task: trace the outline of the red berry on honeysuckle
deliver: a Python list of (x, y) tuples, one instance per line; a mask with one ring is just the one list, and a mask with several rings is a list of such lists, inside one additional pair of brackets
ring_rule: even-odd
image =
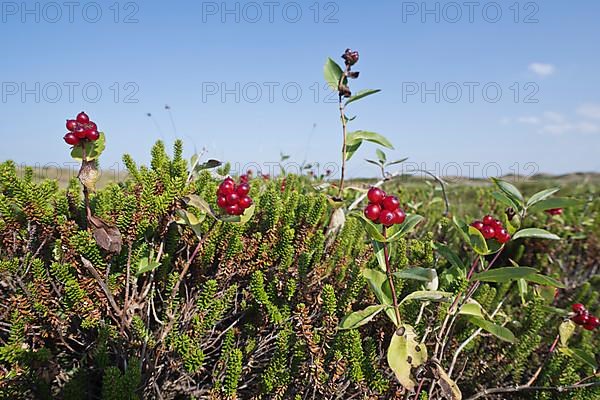
[(590, 317), (588, 313), (587, 312), (583, 312), (572, 317), (572, 321), (579, 325), (584, 325), (588, 323)]
[(401, 224), (405, 221), (406, 217), (406, 215), (404, 211), (402, 209), (398, 208), (397, 209), (393, 211), (394, 215), (393, 224)]
[(99, 132), (95, 130), (86, 130), (85, 133), (85, 138), (91, 141), (95, 141), (99, 139)]
[(221, 208), (226, 208), (228, 204), (227, 199), (227, 197), (222, 195), (219, 195), (217, 199), (217, 205)]
[(240, 197), (245, 196), (250, 192), (250, 186), (246, 183), (242, 183), (236, 187), (236, 192)]
[(79, 125), (79, 123), (75, 120), (67, 120), (66, 123), (66, 127), (69, 131), (73, 132)]
[(383, 199), (382, 204), (383, 206), (386, 210), (391, 211), (397, 210), (400, 204), (399, 201), (396, 196), (387, 196)]
[(74, 146), (79, 144), (80, 140), (74, 133), (70, 132), (69, 132), (63, 138), (67, 144), (72, 145)]
[(485, 215), (482, 221), (484, 225), (492, 225), (494, 218), (490, 215)]
[(598, 317), (594, 316), (590, 316), (586, 324), (584, 325), (592, 327), (589, 329), (586, 326), (586, 329), (590, 330), (600, 327), (600, 320)]
[(472, 226), (478, 230), (481, 231), (483, 229), (484, 225), (485, 224), (481, 221), (478, 220), (473, 222), (472, 221), (471, 226)]
[(252, 205), (252, 199), (248, 196), (244, 196), (240, 198), (238, 204), (244, 210), (248, 208)]
[(230, 205), (238, 204), (240, 197), (237, 193), (233, 192), (234, 193), (231, 193), (226, 196), (227, 200), (227, 204)]
[(551, 209), (545, 210), (545, 212), (552, 216), (555, 216), (560, 215), (563, 213), (563, 209), (561, 208), (555, 208)]
[(233, 205), (228, 205), (226, 208), (226, 212), (230, 215), (240, 215), (241, 213), (241, 207), (238, 205), (240, 204), (231, 204)]
[(368, 199), (371, 203), (378, 204), (382, 201), (385, 197), (386, 196), (384, 191), (380, 189), (375, 187), (371, 187), (368, 192), (367, 195)]
[(386, 209), (385, 209), (380, 212), (379, 219), (378, 219), (380, 223), (386, 226), (389, 226), (393, 224), (394, 220), (394, 212), (390, 210)]
[(497, 230), (496, 229), (495, 238), (500, 244), (504, 244), (508, 242), (509, 241), (511, 237), (507, 230), (503, 228), (501, 228)]
[(227, 180), (223, 181), (219, 187), (219, 194), (227, 196), (228, 195), (234, 193), (235, 189), (235, 184), (233, 181), (231, 181)]
[(484, 225), (484, 226), (481, 231), (482, 234), (485, 239), (491, 239), (495, 237), (495, 232), (494, 228), (489, 225)]
[(572, 305), (572, 311), (579, 314), (585, 312), (586, 309), (584, 305), (580, 303), (576, 303)]
[(87, 114), (84, 112), (82, 112), (77, 115), (76, 119), (80, 124), (84, 124), (89, 122), (89, 118)]
[(381, 207), (377, 204), (372, 204), (372, 203), (367, 205), (367, 206), (364, 210), (364, 214), (366, 218), (374, 222), (378, 221), (379, 217), (381, 213)]

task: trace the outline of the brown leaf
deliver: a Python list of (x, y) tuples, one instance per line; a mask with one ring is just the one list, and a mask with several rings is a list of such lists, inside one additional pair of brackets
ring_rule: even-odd
[(83, 161), (79, 172), (78, 177), (82, 185), (90, 191), (95, 192), (95, 185), (99, 177), (99, 173), (95, 159), (90, 161)]
[(117, 227), (108, 224), (100, 218), (90, 215), (88, 219), (92, 229), (93, 236), (99, 246), (107, 251), (115, 253), (120, 253), (122, 246), (122, 237)]

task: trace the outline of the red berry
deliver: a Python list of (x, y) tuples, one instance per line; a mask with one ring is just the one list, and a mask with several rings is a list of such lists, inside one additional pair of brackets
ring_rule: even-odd
[(380, 189), (375, 187), (371, 187), (368, 192), (367, 195), (368, 198), (371, 203), (378, 204), (385, 198), (385, 193), (384, 191)]
[(510, 239), (510, 234), (503, 228), (498, 229), (500, 230), (496, 230), (495, 237), (498, 242), (502, 244), (503, 244), (509, 241)]
[(560, 215), (563, 213), (563, 209), (561, 208), (553, 208), (555, 209), (551, 209), (545, 210), (545, 212), (553, 216)]
[(227, 180), (227, 179), (223, 181), (219, 187), (219, 194), (222, 195), (228, 195), (234, 193), (235, 189), (235, 185), (233, 181), (234, 180)]
[(73, 131), (78, 127), (79, 123), (75, 120), (67, 120), (66, 124), (66, 128), (70, 131)]
[(583, 325), (584, 330), (585, 329), (591, 331), (595, 329), (596, 327), (595, 325), (591, 324), (589, 322)]
[(227, 202), (227, 197), (225, 196), (218, 196), (217, 200), (217, 204), (220, 208), (224, 208), (227, 207), (228, 203)]
[(572, 311), (579, 314), (584, 313), (586, 309), (584, 305), (580, 303), (576, 303), (572, 305)]
[(77, 115), (77, 122), (84, 124), (89, 122), (89, 118), (87, 114), (84, 112), (82, 112)]
[(588, 315), (585, 311), (584, 313), (578, 314), (573, 317), (572, 316), (572, 321), (579, 325), (584, 325), (588, 323), (589, 319), (589, 313)]
[(491, 226), (497, 231), (504, 229), (503, 223), (496, 219), (493, 219), (492, 223), (488, 224)]
[(232, 205), (228, 205), (226, 209), (226, 212), (230, 215), (240, 215), (241, 211), (241, 206), (240, 208), (239, 204), (234, 204)]
[(233, 192), (235, 193), (231, 193), (226, 196), (228, 206), (229, 205), (231, 205), (238, 204), (240, 197), (237, 193)]
[(494, 228), (489, 225), (484, 225), (484, 226), (481, 231), (481, 232), (485, 239), (490, 239), (494, 238), (496, 233), (494, 229)]
[(388, 226), (392, 225), (395, 217), (394, 216), (394, 212), (387, 209), (383, 209), (385, 210), (382, 210), (379, 216), (379, 222), (384, 225)]
[(387, 196), (383, 199), (382, 203), (383, 207), (387, 210), (392, 211), (396, 210), (399, 206), (400, 204), (398, 200), (395, 196)]
[(494, 218), (492, 216), (488, 215), (485, 215), (483, 219), (483, 224), (486, 225), (492, 225)]
[(406, 215), (404, 211), (401, 209), (399, 208), (393, 211), (394, 214), (394, 217), (393, 224), (401, 224), (405, 221), (406, 217)]
[(240, 197), (245, 196), (249, 193), (250, 189), (250, 186), (246, 183), (241, 183), (243, 184), (238, 185), (236, 189), (236, 192)]
[(243, 183), (248, 183), (248, 179), (249, 180), (247, 175), (241, 175), (240, 178), (240, 182)]
[(377, 204), (368, 204), (366, 208), (364, 210), (364, 214), (366, 218), (374, 222), (376, 222), (378, 219), (381, 213), (381, 207)]
[(79, 139), (85, 139), (86, 137), (86, 131), (84, 127), (80, 124), (79, 124), (73, 132)]
[(246, 196), (242, 196), (239, 200), (238, 204), (241, 208), (245, 210), (246, 209), (252, 205), (252, 200), (250, 197)]
[(72, 132), (68, 132), (63, 138), (67, 144), (72, 145), (78, 145), (80, 141), (78, 137), (74, 134)]
[(477, 220), (473, 222), (472, 221), (471, 226), (472, 226), (481, 232), (484, 226), (484, 223), (481, 221)]
[(86, 130), (85, 132), (85, 136), (88, 140), (93, 141), (94, 141), (98, 140), (99, 136), (100, 136), (97, 130)]
[(593, 328), (588, 330), (591, 330), (600, 327), (600, 320), (598, 317), (594, 316), (590, 316), (586, 324), (586, 326), (588, 325), (592, 327)]

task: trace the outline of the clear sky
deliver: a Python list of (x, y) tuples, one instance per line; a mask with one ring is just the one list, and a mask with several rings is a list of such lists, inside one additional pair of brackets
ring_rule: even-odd
[[(495, 175), (501, 173), (600, 171), (600, 30), (598, 1), (541, 0), (537, 1), (408, 2), (386, 0), (215, 2), (146, 0), (134, 2), (1, 2), (0, 37), (1, 50), (0, 158), (30, 164), (69, 163), (68, 147), (62, 140), (65, 119), (85, 109), (107, 135), (107, 147), (101, 165), (108, 168), (119, 162), (124, 151), (147, 163), (151, 146), (156, 139), (184, 138), (188, 155), (206, 146), (210, 158), (265, 165), (278, 161), (280, 152), (291, 155), (291, 159), (338, 163), (341, 140), (337, 104), (324, 85), (322, 67), (328, 55), (339, 59), (346, 46), (358, 50), (362, 57), (355, 69), (361, 72), (360, 80), (352, 81), (352, 89), (381, 88), (383, 92), (354, 104), (348, 114), (358, 116), (349, 129), (373, 130), (387, 136), (396, 146), (390, 157), (408, 157), (421, 167), (447, 174)], [(349, 164), (350, 176), (374, 176), (376, 169), (362, 160), (374, 153), (373, 145), (366, 145)]]

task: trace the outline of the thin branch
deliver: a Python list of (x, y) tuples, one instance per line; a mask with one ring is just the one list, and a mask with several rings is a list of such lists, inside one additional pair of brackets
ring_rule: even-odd
[(600, 386), (600, 381), (599, 381), (568, 386), (544, 387), (536, 386), (521, 385), (513, 387), (497, 388), (493, 388), (485, 389), (471, 397), (465, 400), (475, 400), (487, 395), (491, 394), (502, 393), (511, 393), (525, 391), (549, 391), (561, 393), (575, 390), (584, 388)]

